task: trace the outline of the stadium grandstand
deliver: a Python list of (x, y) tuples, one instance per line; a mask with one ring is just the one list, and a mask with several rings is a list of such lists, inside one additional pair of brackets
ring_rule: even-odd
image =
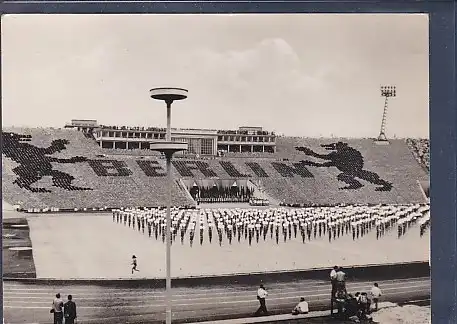
[[(173, 206), (194, 207), (201, 202), (223, 202), (296, 207), (345, 205), (412, 204), (428, 203), (429, 141), (422, 139), (394, 139), (382, 145), (373, 139), (317, 139), (280, 136), (259, 127), (241, 127), (236, 130), (172, 129), (172, 141), (189, 142), (189, 150), (176, 156), (173, 162)], [(159, 207), (165, 205), (165, 159), (159, 154), (148, 149), (151, 143), (164, 140), (165, 129), (156, 127), (99, 126), (96, 120), (73, 120), (62, 129), (44, 128), (11, 128), (2, 130), (3, 200), (20, 210), (34, 212), (72, 210), (100, 210), (133, 207)]]

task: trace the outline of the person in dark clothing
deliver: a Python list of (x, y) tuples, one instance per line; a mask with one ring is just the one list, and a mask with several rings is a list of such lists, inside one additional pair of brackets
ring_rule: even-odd
[[(333, 315), (334, 303), (336, 292), (337, 283), (336, 279), (337, 275), (337, 272), (339, 268), (338, 266), (334, 266), (330, 273), (330, 279), (332, 288), (331, 291), (331, 315)], [(330, 235), (330, 230), (329, 233)]]
[(76, 306), (75, 302), (72, 301), (72, 295), (68, 295), (68, 300), (64, 305), (64, 310), (65, 324), (74, 324), (77, 317)]
[(348, 298), (346, 302), (345, 311), (345, 317), (348, 318), (355, 316), (358, 314), (359, 307), (357, 299), (350, 294), (348, 294)]
[(359, 319), (366, 319), (370, 309), (370, 305), (368, 297), (366, 292), (362, 292), (360, 295), (359, 300)]
[(135, 255), (133, 255), (132, 258), (132, 273), (133, 275), (134, 271), (140, 272), (139, 271), (137, 268), (137, 259)]
[(335, 296), (335, 300), (338, 311), (337, 315), (341, 320), (344, 316), (344, 312), (343, 314), (344, 307), (347, 299), (347, 294), (345, 289), (341, 289), (341, 287), (337, 287), (337, 291)]

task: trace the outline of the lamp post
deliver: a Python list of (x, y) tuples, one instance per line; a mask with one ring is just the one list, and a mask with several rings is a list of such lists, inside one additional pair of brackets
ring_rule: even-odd
[(171, 135), (171, 106), (173, 101), (182, 100), (187, 98), (188, 90), (179, 88), (155, 88), (150, 90), (150, 95), (152, 99), (165, 101), (167, 110), (167, 124), (166, 137), (165, 141), (150, 144), (150, 149), (163, 153), (166, 158), (166, 165), (168, 181), (167, 209), (166, 218), (166, 290), (166, 324), (171, 324), (172, 317), (171, 308), (171, 299), (172, 295), (171, 288), (171, 211), (172, 189), (172, 184), (173, 180), (171, 170), (171, 162), (173, 154), (179, 151), (183, 151), (188, 149), (188, 144), (184, 143), (172, 142)]
[(385, 97), (384, 107), (382, 120), (381, 125), (380, 133), (378, 137), (378, 141), (387, 141), (387, 138), (385, 133), (385, 129), (387, 116), (388, 102), (388, 98), (392, 97), (396, 97), (396, 86), (381, 86), (381, 96)]

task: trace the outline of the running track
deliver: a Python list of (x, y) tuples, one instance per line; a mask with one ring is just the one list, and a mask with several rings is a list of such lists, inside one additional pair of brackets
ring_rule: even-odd
[[(78, 308), (78, 323), (108, 323), (112, 324), (141, 323), (163, 323), (165, 316), (165, 291), (159, 288), (141, 287), (133, 288), (105, 286), (94, 284), (72, 284), (58, 287), (51, 284), (33, 284), (16, 281), (3, 282), (3, 307), (5, 323), (10, 324), (52, 323), (50, 308), (55, 293), (60, 292), (65, 300), (68, 294), (72, 294)], [(258, 306), (256, 298), (257, 282), (249, 285), (235, 285), (228, 287), (217, 285), (202, 287), (173, 287), (173, 315), (175, 323), (195, 320), (233, 318), (251, 316)], [(310, 311), (329, 309), (330, 285), (322, 280), (300, 280), (286, 282), (264, 283), (268, 291), (267, 306), (271, 313), (289, 313), (300, 297), (304, 296), (310, 305)], [(430, 276), (421, 278), (386, 280), (378, 281), (384, 295), (381, 301), (400, 302), (430, 299)], [(371, 288), (372, 282), (364, 281), (354, 281), (347, 284), (348, 292), (367, 291)]]

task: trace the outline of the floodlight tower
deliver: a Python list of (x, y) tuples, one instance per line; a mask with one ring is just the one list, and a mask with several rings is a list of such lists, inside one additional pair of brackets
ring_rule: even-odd
[(381, 125), (380, 133), (378, 137), (378, 141), (387, 141), (387, 136), (386, 138), (385, 130), (387, 115), (388, 103), (388, 99), (391, 97), (396, 97), (396, 86), (381, 86), (381, 96), (385, 97), (384, 107), (382, 120)]
[(171, 286), (171, 214), (172, 184), (173, 180), (171, 170), (171, 162), (173, 154), (179, 151), (183, 151), (188, 149), (188, 144), (184, 143), (172, 142), (171, 137), (171, 106), (174, 101), (186, 99), (188, 94), (188, 90), (180, 88), (155, 88), (150, 90), (150, 95), (153, 99), (165, 101), (167, 109), (167, 123), (166, 138), (164, 142), (152, 143), (150, 147), (151, 150), (159, 151), (165, 155), (168, 181), (168, 189), (166, 221), (166, 292), (166, 324), (171, 324), (172, 317), (171, 306), (171, 298), (172, 297)]

